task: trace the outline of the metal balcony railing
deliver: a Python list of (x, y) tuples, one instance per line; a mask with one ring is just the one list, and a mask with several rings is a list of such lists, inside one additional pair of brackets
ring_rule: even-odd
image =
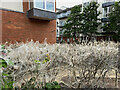
[(108, 7), (114, 5), (114, 4), (113, 0), (112, 2), (106, 2), (102, 4), (102, 6), (103, 8)]
[(109, 22), (109, 19), (107, 18), (102, 18), (101, 21), (104, 22)]
[(65, 12), (67, 13), (62, 13), (58, 15), (57, 14), (57, 18), (61, 18), (68, 17), (69, 16), (71, 12), (69, 11)]

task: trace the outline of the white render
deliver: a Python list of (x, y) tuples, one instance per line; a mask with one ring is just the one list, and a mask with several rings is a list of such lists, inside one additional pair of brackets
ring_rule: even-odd
[(23, 0), (1, 0), (0, 3), (0, 8), (6, 9), (10, 9), (11, 10), (23, 12)]

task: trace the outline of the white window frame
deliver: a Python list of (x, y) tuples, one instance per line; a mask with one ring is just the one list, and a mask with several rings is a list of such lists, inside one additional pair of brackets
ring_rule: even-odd
[(50, 10), (47, 10), (46, 7), (46, 1), (48, 0), (44, 0), (45, 2), (45, 9), (37, 7), (36, 7), (36, 3), (34, 3), (35, 2), (37, 1), (35, 0), (33, 0), (33, 4), (34, 4), (34, 8), (36, 8), (40, 9), (48, 11), (55, 12), (55, 0), (54, 1), (54, 11)]

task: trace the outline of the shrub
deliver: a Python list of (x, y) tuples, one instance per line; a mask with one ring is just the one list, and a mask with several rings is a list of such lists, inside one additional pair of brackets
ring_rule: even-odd
[(44, 84), (46, 85), (42, 87), (44, 88), (42, 89), (49, 90), (60, 90), (61, 88), (62, 87), (58, 84), (59, 83), (55, 81), (53, 82)]
[[(14, 64), (8, 59), (3, 58), (7, 55), (8, 51), (8, 50), (5, 49), (5, 45), (1, 45), (0, 48), (0, 89), (11, 88), (13, 88), (13, 82), (14, 84), (13, 77), (9, 74), (13, 72), (12, 71), (11, 72), (10, 67)], [(8, 70), (8, 68), (9, 68), (9, 69)]]
[[(10, 58), (14, 63), (14, 73), (10, 74), (14, 76), (15, 84), (13, 85), (18, 86), (20, 86), (28, 81), (33, 77), (35, 77), (36, 81), (36, 87), (43, 87), (38, 83), (42, 82), (43, 86), (48, 82), (52, 82), (57, 81), (60, 83), (62, 82), (69, 87), (76, 88), (95, 87), (106, 87), (105, 81), (104, 83), (105, 78), (110, 76), (109, 73), (115, 71), (117, 71), (118, 53), (118, 47), (119, 43), (107, 42), (93, 42), (78, 44), (55, 44), (51, 45), (44, 43), (46, 44), (40, 44), (39, 42), (35, 42), (31, 41), (31, 42), (15, 44), (12, 44), (6, 47), (10, 51), (5, 58)], [(63, 81), (62, 78), (64, 77), (67, 76), (69, 81), (70, 82)]]

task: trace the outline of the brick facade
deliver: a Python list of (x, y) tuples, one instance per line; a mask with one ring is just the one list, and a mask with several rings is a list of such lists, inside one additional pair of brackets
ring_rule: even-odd
[(28, 2), (23, 2), (23, 11), (25, 12), (21, 13), (23, 12), (17, 12), (4, 10), (0, 10), (0, 13), (2, 13), (2, 32), (1, 30), (2, 36), (2, 43), (9, 42), (15, 43), (13, 42), (17, 41), (19, 42), (33, 39), (35, 41), (40, 41), (41, 43), (44, 42), (45, 38), (47, 38), (47, 42), (50, 43), (55, 43), (56, 41), (56, 20), (48, 21), (41, 20), (35, 19), (29, 19), (28, 20), (27, 15), (26, 13), (28, 9), (28, 4), (29, 6)]

